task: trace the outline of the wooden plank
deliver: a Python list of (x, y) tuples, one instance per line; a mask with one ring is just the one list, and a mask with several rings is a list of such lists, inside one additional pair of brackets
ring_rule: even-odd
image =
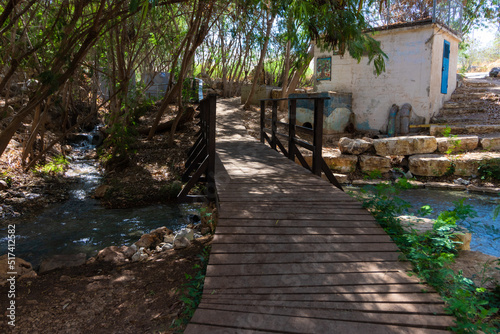
[(234, 300), (244, 301), (281, 300), (285, 307), (288, 301), (321, 302), (358, 302), (360, 303), (371, 302), (375, 303), (380, 302), (403, 303), (428, 303), (443, 304), (436, 294), (414, 293), (397, 294), (397, 293), (386, 294), (382, 293), (368, 293), (364, 294), (354, 293), (333, 294), (329, 293), (321, 294), (307, 294), (303, 293), (291, 294), (279, 294), (259, 295), (251, 294), (247, 295), (237, 294), (219, 294), (210, 290), (207, 294), (203, 295), (204, 301), (207, 302), (214, 300), (218, 303), (232, 304)]
[[(318, 244), (312, 243), (294, 243), (293, 248), (294, 252), (298, 253), (305, 252), (326, 252), (330, 253), (341, 252), (357, 252), (361, 251), (370, 252), (378, 252), (399, 251), (395, 244), (391, 242), (392, 243), (342, 243), (334, 244), (324, 243)], [(272, 253), (282, 253), (290, 251), (290, 243), (252, 243), (247, 244), (225, 243), (213, 243), (212, 245), (211, 254), (230, 253), (263, 253), (267, 254)]]
[(206, 276), (231, 276), (243, 274), (244, 275), (258, 275), (265, 274), (269, 275), (286, 274), (301, 274), (324, 273), (350, 273), (381, 272), (398, 271), (409, 270), (410, 266), (406, 263), (396, 262), (373, 262), (361, 263), (355, 262), (353, 263), (315, 263), (285, 264), (226, 264), (212, 265), (207, 268)]
[(281, 205), (277, 206), (273, 209), (271, 206), (267, 207), (253, 207), (239, 204), (232, 207), (234, 208), (221, 210), (223, 212), (225, 217), (232, 217), (232, 215), (239, 215), (259, 213), (276, 213), (299, 214), (325, 214), (334, 215), (333, 218), (337, 215), (353, 215), (357, 214), (364, 215), (369, 213), (365, 209), (358, 206), (349, 206), (348, 204), (345, 206), (339, 205), (327, 207), (320, 207), (316, 208), (307, 206), (305, 207), (297, 206), (293, 207), (289, 206), (281, 207)]
[(375, 222), (375, 219), (367, 212), (360, 214), (315, 214), (314, 212), (308, 213), (291, 213), (271, 212), (267, 213), (263, 212), (241, 213), (225, 214), (227, 213), (221, 211), (219, 214), (219, 218), (233, 218), (256, 219), (291, 220), (304, 220), (308, 219), (321, 220), (328, 220), (332, 221), (341, 220), (365, 220)]
[[(230, 286), (237, 288), (250, 287), (272, 287), (295, 286), (342, 285), (390, 284), (417, 283), (418, 279), (414, 277), (410, 277), (405, 273), (389, 272), (387, 273), (366, 273), (362, 275), (358, 273), (326, 274), (295, 274), (273, 275), (250, 276), (224, 277), (217, 276), (211, 277), (206, 277), (204, 286), (208, 289), (219, 289)], [(433, 297), (429, 293), (429, 298)]]
[[(292, 244), (299, 243), (349, 243), (354, 242), (361, 243), (365, 242), (369, 243), (380, 242), (391, 242), (390, 236), (384, 235), (317, 235), (226, 235), (216, 234), (214, 237), (214, 242), (223, 243), (242, 243), (246, 244), (263, 243), (288, 243)], [(293, 246), (291, 246), (289, 250), (293, 250)]]
[[(353, 294), (369, 294), (376, 295), (379, 293), (383, 294), (392, 293), (402, 294), (411, 293), (424, 293), (425, 291), (434, 292), (433, 288), (417, 283), (412, 283), (408, 284), (394, 284), (372, 285), (355, 285), (333, 286), (293, 287), (265, 288), (235, 288), (227, 287), (217, 290), (204, 291), (204, 294), (217, 294), (221, 299), (227, 294), (249, 295), (250, 294), (257, 295), (298, 294), (296, 293), (311, 294), (329, 294), (333, 293), (342, 294), (348, 293)], [(273, 300), (280, 300), (279, 299), (271, 299)]]
[(201, 304), (201, 309), (232, 311), (250, 313), (269, 314), (296, 317), (348, 321), (353, 321), (366, 323), (395, 325), (412, 327), (435, 328), (440, 328), (445, 329), (446, 327), (454, 325), (452, 317), (439, 315), (405, 314), (396, 314), (394, 313), (388, 314), (376, 312), (356, 312), (341, 310), (333, 312), (322, 310), (299, 310), (282, 307), (278, 307), (263, 309), (257, 309), (246, 306), (230, 305), (215, 305)]
[(247, 330), (235, 327), (223, 326), (218, 326), (198, 324), (190, 323), (188, 325), (183, 333), (186, 334), (200, 334), (204, 333), (217, 334), (252, 334), (256, 333), (269, 334), (275, 334), (276, 332), (261, 331), (257, 331), (253, 329)]
[[(403, 302), (399, 303), (377, 302), (332, 302), (310, 301), (286, 301), (286, 307), (292, 308), (305, 309), (318, 308), (316, 309), (342, 310), (377, 311), (378, 312), (405, 313), (432, 314), (439, 315), (437, 314), (447, 315), (444, 310), (443, 303), (437, 303), (433, 304), (429, 303), (413, 303)], [(233, 299), (231, 303), (234, 305), (245, 305), (252, 306), (258, 309), (260, 307), (283, 307), (283, 302), (278, 298), (275, 300), (245, 300)], [(226, 301), (219, 301), (216, 299), (208, 299), (201, 302), (208, 304), (226, 304)]]
[(309, 228), (320, 227), (353, 227), (351, 228), (360, 227), (377, 227), (379, 226), (374, 219), (356, 219), (358, 220), (348, 219), (343, 220), (337, 219), (333, 220), (315, 219), (301, 219), (297, 220), (289, 219), (256, 219), (234, 218), (235, 217), (227, 218), (219, 218), (217, 226), (237, 226), (260, 227), (270, 227), (279, 226), (298, 227)]
[(223, 226), (218, 226), (217, 231), (218, 235), (229, 234), (237, 234), (258, 235), (265, 234), (270, 235), (274, 234), (279, 235), (386, 235), (385, 231), (380, 227), (366, 227), (362, 228), (342, 227), (333, 228), (327, 227), (292, 227), (280, 225), (279, 223), (274, 225), (276, 226), (268, 227), (231, 226), (233, 227)]
[(196, 324), (219, 325), (223, 326), (228, 323), (237, 324), (238, 328), (245, 329), (267, 330), (270, 331), (292, 333), (357, 333), (383, 334), (394, 333), (405, 333), (422, 334), (447, 333), (442, 331), (425, 328), (420, 328), (412, 327), (410, 331), (407, 326), (397, 326), (368, 323), (363, 323), (348, 321), (340, 321), (294, 316), (269, 315), (249, 312), (237, 312), (200, 308), (194, 315), (191, 322)]
[(381, 261), (396, 262), (398, 261), (399, 254), (395, 252), (374, 252), (324, 253), (312, 252), (308, 253), (304, 252), (301, 253), (290, 251), (279, 255), (269, 256), (266, 254), (259, 253), (241, 254), (214, 254), (210, 256), (209, 264), (250, 264), (254, 263), (258, 264), (271, 263), (278, 264), (309, 263), (307, 262), (322, 263), (363, 262), (377, 262)]

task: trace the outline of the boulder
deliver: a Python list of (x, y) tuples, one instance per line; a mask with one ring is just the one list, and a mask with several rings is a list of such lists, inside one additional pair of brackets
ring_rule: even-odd
[[(412, 229), (415, 230), (418, 235), (423, 234), (428, 231), (432, 230), (435, 220), (432, 219), (406, 215), (404, 216), (398, 216), (401, 225), (406, 231), (410, 232)], [(472, 238), (472, 234), (470, 232), (457, 230), (454, 240), (462, 243), (455, 247), (459, 250), (470, 250), (470, 243)]]
[(22, 277), (20, 278), (28, 277), (32, 277), (36, 276), (36, 272), (33, 269), (31, 264), (21, 258), (16, 257), (15, 260), (14, 268), (9, 267), (9, 261), (8, 256), (9, 255), (5, 254), (0, 257), (0, 286), (2, 283), (6, 283), (5, 279), (10, 277), (11, 275), (6, 273), (15, 272), (17, 277)]
[(500, 153), (482, 152), (476, 152), (472, 153), (469, 153), (459, 156), (455, 159), (454, 158), (455, 168), (454, 175), (459, 176), (474, 176), (478, 174), (478, 169), (482, 161), (493, 159), (500, 159)]
[(99, 185), (101, 186), (97, 187), (94, 193), (94, 198), (99, 199), (104, 198), (109, 189), (111, 189), (111, 186), (109, 185)]
[(8, 183), (6, 181), (2, 180), (0, 180), (0, 190), (5, 190), (9, 188)]
[(354, 155), (346, 155), (340, 154), (340, 150), (335, 153), (327, 156), (324, 156), (324, 160), (332, 171), (339, 173), (350, 173), (355, 172), (358, 160), (358, 156)]
[(495, 67), (490, 70), (489, 75), (491, 77), (500, 77), (500, 67)]
[(335, 173), (333, 173), (334, 177), (336, 178), (338, 182), (342, 184), (345, 184), (349, 183), (349, 179), (347, 175), (343, 174)]
[(190, 242), (186, 237), (177, 235), (174, 241), (174, 249), (181, 249), (186, 248), (190, 246)]
[[(175, 239), (179, 238), (184, 237), (188, 240), (191, 241), (194, 239), (194, 232), (192, 229), (186, 228), (187, 229), (183, 229), (177, 233)], [(174, 241), (175, 243), (175, 240)]]
[(129, 260), (134, 254), (136, 252), (134, 248), (126, 246), (116, 247), (118, 246), (111, 246), (103, 249), (97, 254), (96, 260), (101, 261), (110, 262), (116, 264), (121, 264), (129, 261)]
[(438, 148), (438, 152), (443, 153), (454, 153), (468, 151), (472, 151), (476, 149), (478, 145), (479, 141), (479, 136), (460, 136), (458, 137), (442, 137), (436, 138)]
[(175, 235), (171, 234), (167, 235), (165, 235), (163, 241), (163, 242), (168, 243), (173, 243), (175, 238)]
[(409, 164), (410, 172), (415, 175), (422, 176), (442, 176), (448, 173), (452, 170), (452, 164), (449, 158), (443, 155), (435, 154), (420, 154), (420, 155), (409, 156)]
[(408, 155), (431, 153), (437, 150), (437, 142), (435, 137), (431, 136), (405, 136), (401, 137), (374, 139), (373, 144), (377, 154), (381, 156)]
[(132, 256), (131, 260), (134, 262), (146, 260), (149, 256), (149, 255), (145, 248), (144, 247), (140, 247), (138, 251)]
[(391, 159), (387, 157), (376, 156), (366, 155), (362, 155), (359, 157), (360, 163), (360, 167), (362, 172), (380, 171), (382, 173), (388, 172), (391, 168)]
[(344, 137), (339, 140), (338, 146), (339, 144), (339, 148), (342, 153), (347, 154), (358, 155), (363, 153), (370, 149), (372, 145), (371, 143), (362, 139), (352, 139), (345, 137)]
[(160, 239), (157, 235), (153, 234), (143, 234), (145, 235), (141, 236), (140, 240), (135, 243), (135, 244), (137, 248), (154, 249), (157, 245), (163, 241), (163, 239)]
[(500, 151), (500, 137), (489, 137), (485, 138), (482, 138), (481, 141), (481, 147), (486, 150), (491, 151)]
[(52, 270), (60, 268), (74, 267), (79, 266), (85, 264), (86, 260), (86, 253), (79, 253), (77, 254), (71, 254), (55, 255), (42, 261), (40, 267), (39, 272), (42, 273)]

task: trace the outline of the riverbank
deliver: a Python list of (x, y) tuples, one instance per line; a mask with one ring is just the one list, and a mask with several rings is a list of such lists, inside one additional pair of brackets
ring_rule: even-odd
[[(0, 333), (66, 333), (71, 334), (92, 332), (97, 333), (176, 333), (184, 329), (173, 326), (175, 320), (181, 318), (185, 307), (181, 299), (185, 292), (184, 286), (196, 275), (201, 264), (200, 256), (211, 243), (213, 237), (207, 236), (192, 241), (191, 246), (183, 249), (169, 250), (154, 254), (144, 261), (127, 263), (116, 265), (111, 262), (95, 261), (81, 266), (54, 270), (31, 279), (17, 280), (16, 285), (16, 327), (12, 328), (8, 326), (5, 311), (0, 313)], [(2, 310), (7, 310), (8, 298), (0, 298), (0, 306)], [(7, 296), (8, 287), (4, 286), (0, 288), (0, 296)]]

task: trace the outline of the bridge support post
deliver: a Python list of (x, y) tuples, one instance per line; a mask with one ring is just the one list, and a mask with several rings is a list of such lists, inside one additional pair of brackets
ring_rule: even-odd
[(320, 177), (322, 170), (321, 166), (322, 160), (322, 147), (323, 125), (323, 118), (324, 100), (316, 98), (314, 100), (314, 121), (313, 144), (314, 149), (313, 153), (312, 173)]
[(290, 102), (289, 106), (289, 132), (288, 137), (289, 135), (288, 142), (288, 158), (293, 161), (295, 161), (295, 144), (294, 140), (296, 132), (296, 109), (297, 101), (296, 99), (292, 99), (288, 101)]

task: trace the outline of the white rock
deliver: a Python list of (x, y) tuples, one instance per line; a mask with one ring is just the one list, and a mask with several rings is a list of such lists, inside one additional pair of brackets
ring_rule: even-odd
[(186, 237), (177, 235), (174, 241), (174, 249), (182, 249), (188, 247), (190, 244), (190, 242)]
[(173, 244), (175, 237), (174, 233), (169, 235), (165, 235), (164, 237), (164, 241), (165, 243), (169, 243)]
[(338, 142), (339, 148), (342, 153), (357, 155), (361, 154), (367, 151), (372, 145), (373, 144), (369, 142), (362, 139), (351, 139), (346, 137), (342, 137)]
[(194, 232), (192, 229), (188, 228), (184, 229), (182, 229), (182, 230), (178, 232), (175, 238), (177, 239), (177, 237), (184, 237), (190, 241), (194, 239)]

